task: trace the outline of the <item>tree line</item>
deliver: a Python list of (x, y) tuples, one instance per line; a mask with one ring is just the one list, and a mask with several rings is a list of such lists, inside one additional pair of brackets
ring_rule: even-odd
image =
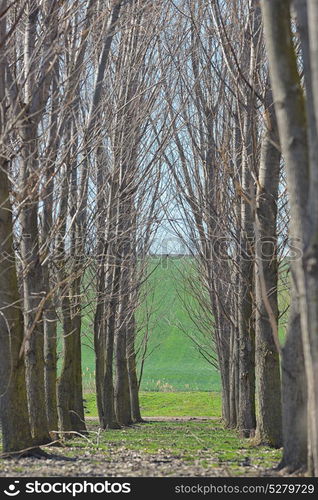
[[(317, 95), (318, 8), (314, 0), (158, 0), (59, 0), (19, 0), (14, 2), (0, 1), (0, 343), (0, 398), (4, 454), (22, 450), (39, 453), (38, 447), (51, 441), (53, 432), (66, 437), (74, 432), (85, 433), (81, 356), (81, 345), (89, 328), (94, 339), (97, 406), (101, 428), (114, 428), (142, 421), (138, 399), (139, 379), (136, 361), (136, 340), (140, 328), (135, 313), (145, 299), (143, 286), (148, 277), (151, 245), (164, 217), (192, 254), (194, 274), (186, 285), (198, 304), (195, 310), (186, 304), (199, 336), (192, 336), (195, 343), (220, 369), (224, 425), (238, 429), (242, 436), (284, 450), (280, 468), (318, 473), (317, 390), (317, 223)], [(60, 341), (64, 346), (59, 373), (57, 368)]]

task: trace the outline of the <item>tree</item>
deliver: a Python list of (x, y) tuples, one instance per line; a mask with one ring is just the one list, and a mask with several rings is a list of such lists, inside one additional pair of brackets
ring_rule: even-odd
[(277, 287), (278, 281), (277, 242), (277, 210), (280, 164), (279, 140), (275, 112), (272, 99), (272, 93), (270, 87), (265, 92), (265, 115), (267, 119), (262, 143), (256, 199), (256, 334), (256, 377), (258, 385), (258, 392), (259, 414), (257, 420), (257, 438), (259, 442), (266, 443), (272, 446), (280, 447), (282, 443), (282, 434), (280, 360), (280, 348), (278, 334), (278, 292)]
[[(294, 282), (293, 295), (293, 316), (290, 320), (286, 354), (290, 354), (290, 345), (293, 339), (294, 347), (299, 347), (299, 324), (301, 329), (308, 398), (308, 469), (310, 474), (317, 475), (318, 471), (317, 413), (317, 387), (315, 366), (318, 351), (316, 330), (317, 326), (316, 316), (317, 306), (317, 261), (315, 237), (317, 233), (316, 216), (316, 195), (314, 191), (317, 184), (317, 168), (315, 155), (317, 143), (316, 118), (315, 114), (316, 90), (314, 77), (316, 69), (315, 57), (316, 37), (316, 26), (310, 21), (316, 19), (317, 11), (314, 2), (296, 2), (298, 19), (302, 29), (302, 48), (306, 73), (306, 98), (302, 86), (297, 64), (297, 58), (291, 24), (290, 1), (283, 2), (262, 0), (262, 9), (266, 43), (276, 112), (282, 151), (286, 164), (287, 178), (291, 209), (290, 234), (292, 239), (299, 242), (303, 257), (292, 261), (292, 269)], [(306, 425), (304, 421), (305, 413), (296, 408), (293, 404), (288, 407), (285, 399), (285, 424), (291, 424), (291, 418), (286, 416), (286, 412), (295, 411), (293, 424), (301, 433), (302, 440), (297, 439), (297, 445), (293, 450), (288, 441), (285, 451), (283, 465), (291, 469), (306, 466), (304, 452), (306, 433), (304, 429)], [(294, 371), (298, 377), (294, 391), (298, 397), (300, 384), (304, 385), (302, 362), (302, 349), (292, 359), (296, 359)], [(291, 383), (293, 378), (288, 373), (283, 381)], [(283, 364), (283, 370), (291, 366), (287, 359)], [(308, 26), (309, 44), (304, 33)], [(308, 25), (305, 18), (308, 4)], [(289, 388), (283, 392), (290, 394)], [(301, 319), (297, 320), (297, 311)], [(297, 398), (299, 403), (303, 398)]]
[[(107, 209), (103, 208), (107, 228), (97, 220), (98, 260), (97, 302), (94, 323), (96, 363), (96, 385), (100, 422), (104, 428), (125, 425), (141, 419), (138, 398), (138, 390), (134, 348), (135, 336), (134, 314), (137, 302), (136, 298), (142, 276), (142, 258), (137, 258), (138, 241), (144, 231), (149, 236), (153, 222), (153, 211), (157, 201), (160, 178), (157, 174), (159, 155), (152, 151), (154, 141), (150, 124), (159, 93), (158, 70), (153, 64), (149, 64), (150, 58), (154, 56), (155, 46), (150, 43), (154, 40), (158, 27), (154, 28), (154, 10), (161, 14), (161, 5), (153, 6), (147, 1), (141, 0), (133, 3), (123, 14), (119, 25), (120, 33), (112, 54), (112, 72), (108, 75), (107, 88), (113, 88), (113, 96), (107, 98), (105, 85), (104, 106), (112, 120), (104, 124), (108, 135), (100, 142), (97, 166), (97, 187), (98, 203), (107, 192)], [(149, 242), (145, 242), (145, 248), (149, 248)], [(105, 169), (106, 157), (109, 163)]]
[[(31, 434), (28, 412), (24, 361), (21, 351), (23, 343), (23, 317), (19, 293), (13, 239), (12, 207), (10, 197), (9, 164), (8, 152), (5, 147), (7, 136), (8, 118), (5, 111), (6, 107), (5, 78), (7, 61), (6, 46), (7, 28), (6, 15), (2, 14), (0, 20), (0, 136), (1, 143), (0, 152), (0, 284), (0, 409), (4, 452), (14, 452), (33, 447), (34, 443)], [(5, 14), (7, 7), (7, 0), (2, 0), (0, 4), (0, 12)]]

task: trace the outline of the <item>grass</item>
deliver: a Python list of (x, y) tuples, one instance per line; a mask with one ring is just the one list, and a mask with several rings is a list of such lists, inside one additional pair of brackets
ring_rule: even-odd
[(281, 451), (263, 447), (255, 447), (251, 442), (240, 439), (235, 431), (224, 428), (221, 421), (205, 422), (189, 422), (154, 422), (125, 429), (121, 434), (114, 431), (108, 431), (106, 446), (123, 446), (136, 451), (143, 451), (147, 453), (157, 453), (161, 450), (178, 455), (189, 461), (204, 461), (208, 459), (216, 466), (228, 466), (236, 468), (248, 457), (251, 464), (264, 467), (271, 467), (281, 458)]
[[(188, 336), (198, 334), (198, 329), (191, 319), (185, 307), (184, 302), (195, 308), (195, 301), (186, 291), (182, 278), (193, 272), (191, 257), (170, 258), (152, 257), (149, 263), (150, 277), (144, 285), (145, 300), (141, 300), (141, 304), (136, 315), (139, 333), (136, 344), (138, 349), (142, 344), (142, 339), (147, 331), (149, 338), (148, 349), (141, 386), (142, 391), (174, 392), (179, 391), (213, 391), (218, 393), (221, 389), (219, 372), (202, 357)], [(87, 314), (83, 319), (83, 346), (82, 359), (84, 388), (85, 392), (95, 392), (95, 360), (92, 335), (93, 327), (93, 318)], [(280, 274), (279, 289), (279, 306), (281, 311), (285, 310), (289, 301), (288, 283), (289, 277), (286, 271), (282, 270)], [(282, 343), (284, 338), (287, 314), (280, 317), (279, 334)], [(140, 369), (140, 349), (138, 368)]]
[[(181, 273), (191, 272), (190, 257), (161, 259), (157, 258), (151, 258), (149, 265), (150, 276), (144, 286), (146, 297), (142, 302), (136, 314), (139, 331), (136, 344), (138, 349), (141, 345), (146, 331), (149, 336), (148, 348), (141, 385), (141, 391), (220, 391), (220, 379), (218, 371), (207, 362), (200, 354), (187, 334), (196, 335), (196, 328), (183, 304), (183, 299), (195, 306), (194, 301), (183, 288)], [(82, 355), (83, 377), (85, 392), (95, 391), (94, 383), (95, 361), (92, 338), (92, 318), (84, 316), (83, 321), (83, 344)], [(138, 360), (138, 367), (140, 370), (140, 354)]]
[[(115, 460), (122, 460), (123, 451), (127, 450), (141, 454), (143, 463), (169, 458), (171, 465), (165, 475), (175, 476), (174, 459), (186, 463), (190, 466), (200, 466), (204, 468), (206, 476), (218, 474), (216, 469), (226, 476), (255, 476), (261, 473), (265, 469), (270, 469), (277, 465), (281, 458), (282, 450), (273, 449), (265, 446), (256, 446), (252, 439), (241, 439), (235, 430), (225, 428), (220, 416), (221, 412), (221, 399), (219, 393), (200, 392), (156, 393), (141, 392), (141, 398), (142, 412), (143, 416), (212, 416), (214, 420), (152, 421), (119, 429), (100, 432), (97, 421), (90, 421), (88, 426), (89, 431), (87, 436), (64, 441), (63, 456), (75, 459), (88, 456), (93, 463)], [(94, 394), (90, 393), (86, 395), (86, 409), (89, 416), (96, 416), (96, 403)], [(20, 472), (14, 462), (12, 468), (15, 473)], [(0, 462), (0, 473), (2, 468)]]
[[(218, 419), (211, 421), (199, 421), (149, 422), (145, 424), (139, 424), (119, 430), (109, 430), (96, 436), (95, 428), (92, 432), (90, 443), (82, 439), (77, 439), (66, 443), (65, 454), (71, 457), (78, 454), (78, 449), (89, 449), (92, 454), (92, 447), (107, 455), (123, 449), (149, 454), (169, 455), (186, 462), (206, 467), (206, 475), (209, 476), (209, 470), (216, 468), (226, 469), (226, 475), (233, 476), (246, 476), (248, 469), (253, 475), (257, 475), (259, 469), (272, 468), (281, 460), (281, 451), (262, 446), (254, 446), (252, 441), (240, 439), (234, 430), (224, 429), (222, 422)], [(173, 462), (170, 475), (174, 476)], [(92, 445), (93, 440), (97, 442)]]
[[(178, 392), (174, 393), (150, 392), (140, 392), (140, 404), (142, 416), (147, 417), (163, 416), (167, 417), (172, 416), (197, 416), (202, 417), (206, 416), (213, 417), (220, 417), (221, 413), (221, 397), (220, 393), (200, 392)], [(98, 415), (96, 405), (96, 398), (94, 393), (89, 393), (85, 395), (85, 412), (87, 416), (95, 417)]]
[[(282, 451), (264, 446), (255, 446), (253, 439), (241, 439), (236, 430), (225, 428), (221, 418), (221, 394), (214, 392), (152, 392), (140, 392), (140, 399), (141, 408), (143, 417), (168, 416), (195, 416), (214, 417), (214, 420), (196, 421), (187, 420), (181, 421), (149, 422), (128, 427), (118, 430), (109, 430), (98, 435), (97, 449), (107, 454), (119, 450), (125, 449), (140, 453), (149, 454), (169, 455), (191, 464), (199, 465), (205, 468), (207, 477), (212, 469), (220, 469), (225, 470), (227, 476), (237, 476), (256, 475), (263, 469), (270, 469), (277, 465), (281, 459)], [(95, 395), (91, 393), (85, 395), (86, 403), (86, 415), (91, 416), (97, 416)], [(86, 441), (79, 439), (66, 444), (71, 448), (67, 454), (72, 457), (78, 448), (87, 448), (91, 446)], [(173, 463), (169, 475), (174, 476)], [(93, 431), (91, 440), (94, 440), (96, 435)]]
[[(266, 446), (256, 446), (252, 439), (241, 439), (235, 429), (226, 429), (221, 419), (221, 394), (216, 392), (152, 392), (142, 391), (140, 395), (141, 412), (143, 417), (169, 416), (208, 417), (214, 417), (213, 420), (199, 421), (186, 420), (182, 421), (148, 422), (117, 430), (110, 430), (99, 435), (97, 448), (106, 454), (110, 451), (126, 449), (147, 454), (166, 454), (191, 464), (200, 465), (206, 469), (206, 475), (213, 474), (212, 469), (221, 469), (226, 471), (226, 475), (235, 476), (257, 475), (261, 470), (274, 468), (281, 460), (282, 450), (273, 449)], [(85, 395), (86, 403), (86, 416), (97, 416), (95, 395), (91, 393)], [(70, 447), (87, 447), (87, 443), (81, 440), (70, 443)], [(171, 467), (171, 477), (175, 473)], [(74, 448), (69, 454), (74, 454)]]
[[(149, 336), (148, 352), (152, 354), (146, 359), (145, 368), (142, 380), (141, 389), (151, 391), (158, 390), (164, 390), (164, 386), (170, 391), (220, 391), (219, 373), (200, 354), (187, 334), (195, 335), (197, 328), (192, 321), (184, 305), (184, 300), (195, 308), (195, 302), (186, 291), (184, 287), (182, 275), (191, 272), (191, 261), (189, 257), (163, 259), (158, 257), (150, 260), (149, 269), (154, 271), (147, 284), (148, 292), (146, 302), (139, 310), (137, 316), (141, 330), (137, 344), (147, 329)], [(147, 311), (154, 311), (147, 324), (146, 315)]]

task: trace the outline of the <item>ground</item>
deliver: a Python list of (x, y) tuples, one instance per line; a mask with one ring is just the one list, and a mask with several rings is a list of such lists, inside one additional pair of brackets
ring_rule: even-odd
[(0, 463), (0, 476), (35, 477), (57, 476), (70, 477), (84, 476), (89, 477), (129, 477), (140, 476), (187, 477), (275, 476), (279, 474), (272, 469), (279, 461), (281, 450), (274, 450), (264, 447), (255, 447), (251, 441), (239, 439), (235, 431), (224, 429), (221, 419), (214, 417), (150, 417), (144, 423), (118, 430), (100, 431), (97, 420), (93, 418), (88, 419), (88, 436), (78, 437), (71, 441), (66, 441), (58, 446), (42, 448), (51, 455), (48, 459), (29, 458), (15, 459), (3, 459)]

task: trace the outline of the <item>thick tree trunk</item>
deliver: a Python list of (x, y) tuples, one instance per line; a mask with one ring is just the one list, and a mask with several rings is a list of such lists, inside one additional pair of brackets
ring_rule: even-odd
[(121, 261), (120, 270), (120, 286), (119, 299), (120, 305), (118, 313), (117, 326), (115, 334), (115, 367), (114, 390), (114, 397), (116, 418), (119, 424), (124, 425), (128, 425), (132, 424), (130, 397), (128, 369), (127, 356), (127, 330), (129, 315), (132, 311), (129, 311), (130, 282), (129, 281), (130, 271), (129, 267), (130, 261), (130, 239), (129, 228), (130, 215), (127, 211), (127, 204), (122, 202), (123, 207), (120, 207), (120, 219), (118, 225), (118, 239), (119, 253)]
[[(248, 201), (242, 198), (241, 205), (241, 247), (240, 270), (239, 315), (239, 402), (238, 427), (242, 436), (249, 437), (253, 434), (256, 427), (255, 404), (255, 340), (254, 307), (253, 301), (254, 291), (254, 220), (252, 208)], [(252, 169), (249, 163), (252, 154), (251, 147), (245, 153), (245, 157), (242, 168), (242, 186), (244, 191), (248, 196), (253, 197), (254, 185), (252, 175)], [(245, 134), (249, 142), (252, 141), (251, 130), (252, 122), (251, 115), (245, 118), (248, 123)]]
[(276, 119), (271, 96), (271, 92), (268, 92), (266, 113), (268, 118), (266, 125), (267, 129), (263, 138), (258, 183), (255, 231), (257, 236), (256, 247), (257, 260), (256, 265), (256, 371), (258, 403), (259, 411), (257, 421), (257, 441), (275, 447), (280, 447), (282, 442), (281, 389), (279, 353), (276, 346), (275, 339), (278, 335), (278, 306), (277, 291), (278, 279), (276, 223), (280, 161), (281, 156), (278, 147), (279, 140), (277, 130)]
[[(113, 368), (114, 346), (120, 277), (120, 266), (116, 255), (117, 247), (116, 249), (117, 242), (116, 227), (118, 214), (117, 210), (118, 198), (118, 182), (117, 180), (118, 172), (114, 172), (111, 182), (107, 214), (107, 236), (105, 242), (104, 254), (107, 258), (101, 277), (105, 280), (105, 285), (100, 284), (103, 295), (105, 301), (102, 307), (96, 310), (95, 349), (97, 353), (96, 359), (98, 378), (96, 378), (97, 390), (100, 399), (99, 404), (99, 417), (101, 428), (118, 428), (119, 424), (116, 420), (114, 401), (114, 391)], [(103, 318), (100, 317), (103, 310)]]
[(0, 169), (0, 291), (0, 403), (2, 433), (3, 437), (2, 446), (3, 452), (16, 452), (33, 446), (34, 442), (31, 435), (27, 402), (24, 361), (20, 354), (24, 333), (21, 305), (18, 289), (15, 259), (13, 248), (13, 237), (12, 210), (9, 198), (9, 189), (6, 171), (7, 166), (2, 157)]
[[(58, 430), (57, 396), (56, 392), (57, 388), (57, 321), (58, 321), (55, 304), (53, 299), (50, 297), (46, 299), (43, 316), (44, 324), (44, 379), (46, 407), (49, 431)], [(42, 246), (49, 252), (48, 248), (50, 235), (50, 230), (52, 226), (53, 191), (52, 178), (49, 181), (50, 191), (45, 201), (42, 241)], [(50, 271), (48, 261), (42, 267), (43, 282), (45, 289), (46, 297), (50, 292)]]
[[(19, 293), (14, 250), (13, 235), (12, 209), (9, 196), (8, 163), (1, 147), (0, 170), (0, 305), (1, 314), (0, 319), (0, 403), (3, 438), (3, 452), (13, 452), (28, 448), (38, 442), (44, 442), (49, 438), (46, 426), (45, 404), (39, 409), (41, 417), (37, 420), (32, 408), (32, 415), (33, 437), (29, 421), (25, 374), (24, 355), (24, 324)], [(0, 38), (2, 42), (0, 50), (0, 103), (1, 108), (0, 129), (2, 144), (5, 143), (3, 116), (5, 116), (6, 105), (5, 83), (6, 65), (5, 56), (6, 14), (1, 17), (0, 24)], [(1, 12), (6, 12), (7, 2), (2, 0), (0, 8)], [(40, 375), (39, 379), (40, 389), (44, 387), (43, 380), (43, 371), (40, 370)], [(43, 351), (40, 346), (40, 356), (43, 360)], [(33, 357), (33, 364), (37, 361)], [(36, 385), (31, 389), (35, 390)], [(29, 234), (29, 239), (33, 235)], [(41, 337), (39, 343), (41, 347)]]
[(118, 225), (117, 243), (120, 262), (120, 281), (119, 298), (120, 306), (118, 312), (118, 318), (115, 339), (115, 374), (114, 387), (115, 409), (117, 420), (120, 424), (127, 425), (132, 424), (127, 357), (127, 329), (130, 312), (129, 307), (130, 287), (131, 243), (131, 217), (132, 207), (131, 199), (127, 185), (134, 180), (127, 176), (129, 171), (125, 161), (121, 166), (121, 181), (119, 194)]
[[(295, 240), (303, 251), (307, 239), (310, 217), (308, 217), (307, 206), (309, 194), (309, 157), (307, 128), (306, 105), (297, 66), (297, 58), (293, 42), (290, 14), (290, 0), (261, 0), (266, 45), (276, 113), (283, 156), (286, 162), (287, 182), (290, 199), (290, 237)], [(309, 283), (306, 284), (306, 254), (304, 264), (301, 259), (294, 260), (292, 266), (299, 304), (297, 307), (300, 314), (300, 321), (306, 371), (309, 409), (308, 441), (309, 455), (310, 460), (312, 455), (311, 445), (315, 444), (311, 436), (313, 420), (311, 418), (312, 403), (315, 399), (318, 383), (314, 383), (314, 373), (318, 371), (313, 369), (310, 348), (309, 321), (315, 323), (314, 317), (308, 317), (308, 305), (310, 301), (308, 295)], [(284, 465), (293, 468), (296, 461), (298, 467), (303, 459), (301, 455), (302, 443), (297, 443), (297, 451), (298, 457), (289, 452), (287, 437), (284, 430), (284, 446), (286, 453)], [(295, 384), (295, 394), (299, 394), (299, 382), (291, 376), (286, 380), (286, 370), (291, 373), (288, 355), (292, 356), (288, 343), (285, 349), (283, 363), (286, 368), (284, 388), (287, 382)], [(289, 333), (290, 344), (295, 344), (295, 336), (300, 333), (298, 329), (298, 321), (290, 321), (290, 327), (296, 330)], [(302, 373), (300, 356), (297, 361), (297, 373)], [(288, 429), (285, 420), (289, 415), (284, 411), (283, 427)], [(300, 432), (299, 439), (304, 439), (304, 432)], [(312, 344), (312, 352), (315, 356), (315, 348)]]
[[(305, 361), (308, 389), (308, 417), (309, 473), (318, 476), (318, 355), (318, 195), (318, 166), (317, 162), (318, 146), (318, 86), (317, 82), (318, 74), (318, 33), (317, 29), (318, 17), (318, 5), (316, 1), (308, 0), (308, 17), (311, 76), (310, 87), (307, 83), (307, 123), (309, 123), (308, 139), (309, 145), (310, 173), (309, 198), (307, 207), (309, 219), (308, 233), (305, 242), (306, 247), (303, 260), (303, 264), (305, 276), (305, 288), (308, 294), (307, 298), (308, 332), (302, 327)], [(315, 111), (313, 116), (312, 107)]]
[[(249, 437), (253, 435), (256, 427), (255, 402), (255, 320), (254, 301), (255, 285), (254, 268), (255, 254), (254, 213), (251, 203), (255, 198), (255, 188), (253, 175), (257, 170), (257, 139), (255, 133), (256, 128), (255, 95), (252, 89), (247, 89), (244, 108), (242, 112), (243, 122), (242, 132), (241, 183), (242, 189), (240, 223), (241, 221), (241, 233), (240, 238), (241, 250), (239, 266), (240, 271), (239, 298), (239, 402), (238, 427), (242, 436)], [(249, 77), (252, 82), (255, 74), (256, 53), (260, 30), (260, 15), (250, 13), (253, 26), (251, 34), (251, 41), (246, 43), (248, 50)]]
[[(23, 261), (23, 284), (25, 331), (25, 358), (27, 389), (31, 431), (36, 443), (41, 444), (50, 441), (46, 409), (44, 375), (44, 337), (43, 320), (41, 310), (41, 300), (45, 294), (42, 271), (39, 253), (38, 210), (37, 201), (29, 198), (25, 191), (26, 197), (22, 206), (20, 218), (22, 239), (21, 244), (21, 250)], [(29, 186), (30, 190), (35, 190), (36, 169), (32, 166), (36, 152), (34, 143), (37, 131), (33, 130), (30, 134), (25, 134), (23, 180), (26, 186), (33, 178), (33, 183)]]

